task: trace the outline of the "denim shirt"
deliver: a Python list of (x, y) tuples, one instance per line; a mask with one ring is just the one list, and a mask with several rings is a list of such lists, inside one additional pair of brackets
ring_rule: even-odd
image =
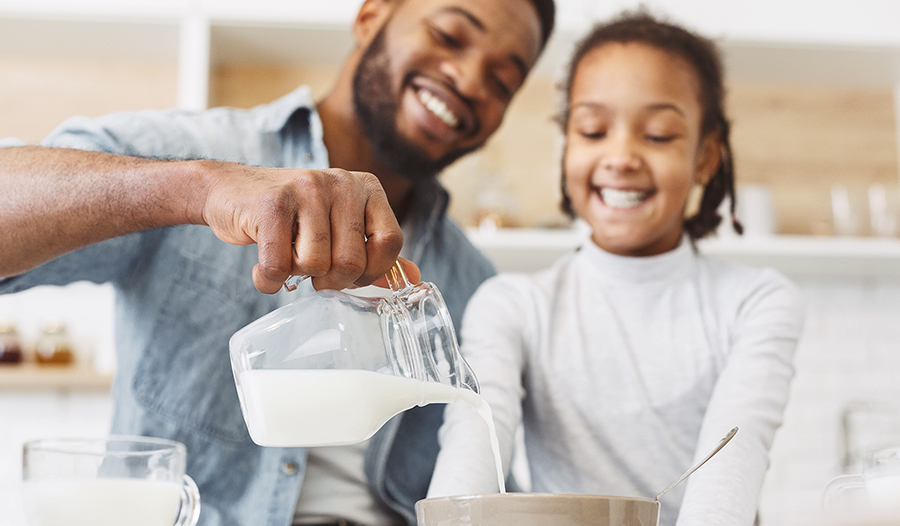
[[(201, 526), (261, 525), (290, 526), (305, 472), (305, 448), (263, 448), (251, 441), (241, 413), (228, 354), (228, 341), (232, 333), (284, 303), (283, 294), (263, 295), (252, 285), (251, 270), (257, 260), (257, 247), (226, 245), (206, 226), (186, 225), (144, 231), (104, 241), (65, 255), (23, 274), (0, 280), (0, 293), (11, 293), (39, 285), (62, 285), (82, 280), (113, 283), (116, 292), (115, 331), (117, 370), (113, 385), (113, 433), (165, 437), (186, 443), (188, 454), (187, 472), (198, 484), (202, 498)], [(215, 159), (266, 167), (323, 168), (328, 166), (320, 121), (307, 89), (302, 87), (274, 102), (248, 110), (217, 108), (197, 113), (174, 110), (117, 113), (96, 119), (76, 117), (65, 122), (43, 141), (44, 145), (154, 158)], [(469, 242), (462, 231), (445, 215), (448, 195), (434, 180), (416, 187), (411, 216), (416, 231), (405, 247), (425, 279), (439, 286), (458, 330), (465, 304), (479, 284), (495, 273), (493, 265)], [(414, 504), (426, 494), (438, 449), (437, 431), (442, 421), (442, 404), (414, 408), (392, 419), (371, 439), (364, 466), (374, 495), (414, 525)]]

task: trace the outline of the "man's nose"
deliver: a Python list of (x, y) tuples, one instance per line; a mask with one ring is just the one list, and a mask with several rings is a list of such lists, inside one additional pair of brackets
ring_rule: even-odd
[(481, 53), (469, 52), (447, 58), (442, 62), (441, 67), (443, 73), (453, 80), (455, 89), (465, 98), (478, 101), (486, 99), (489, 95), (489, 88), (487, 84), (487, 62)]

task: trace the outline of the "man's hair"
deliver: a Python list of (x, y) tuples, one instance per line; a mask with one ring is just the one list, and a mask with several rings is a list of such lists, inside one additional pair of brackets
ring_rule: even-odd
[(541, 49), (544, 48), (554, 28), (555, 20), (555, 5), (554, 0), (529, 0), (537, 12), (541, 26), (542, 33), (541, 44)]
[[(689, 31), (675, 24), (659, 20), (644, 10), (625, 12), (611, 21), (598, 25), (576, 46), (563, 87), (564, 93), (564, 107), (559, 119), (565, 133), (569, 118), (569, 101), (575, 74), (580, 62), (590, 51), (610, 43), (638, 43), (647, 45), (679, 57), (692, 67), (699, 84), (699, 98), (702, 110), (701, 125), (701, 136), (717, 132), (722, 146), (719, 168), (704, 188), (699, 211), (693, 216), (685, 220), (684, 229), (692, 240), (699, 239), (715, 231), (722, 219), (717, 209), (727, 195), (730, 199), (730, 211), (734, 230), (742, 234), (743, 228), (734, 216), (736, 203), (733, 158), (730, 142), (730, 124), (725, 115), (723, 69), (720, 56), (714, 42)], [(574, 216), (574, 211), (565, 192), (565, 173), (562, 174), (563, 200), (560, 207), (568, 214)]]
[(543, 50), (554, 28), (555, 22), (555, 4), (554, 0), (527, 0), (533, 6), (537, 13), (541, 27), (541, 44), (540, 49)]

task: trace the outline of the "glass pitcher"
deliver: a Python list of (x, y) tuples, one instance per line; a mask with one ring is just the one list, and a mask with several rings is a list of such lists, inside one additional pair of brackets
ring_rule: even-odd
[(261, 446), (300, 447), (347, 445), (369, 439), (391, 416), (417, 405), (452, 402), (480, 392), (475, 376), (460, 354), (451, 318), (438, 289), (431, 283), (410, 284), (398, 262), (387, 275), (391, 290), (385, 289), (381, 297), (364, 297), (349, 291), (322, 290), (299, 299), (264, 316), (235, 333), (230, 341), (230, 355), (243, 415), (253, 441)]

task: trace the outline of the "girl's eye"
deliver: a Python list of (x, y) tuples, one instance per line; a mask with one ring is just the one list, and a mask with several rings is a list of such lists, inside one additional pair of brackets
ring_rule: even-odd
[(583, 130), (578, 133), (583, 137), (590, 139), (602, 139), (606, 135), (605, 131), (601, 130)]
[(670, 142), (675, 139), (675, 135), (651, 135), (649, 134), (645, 136), (647, 140), (654, 143), (666, 143)]

